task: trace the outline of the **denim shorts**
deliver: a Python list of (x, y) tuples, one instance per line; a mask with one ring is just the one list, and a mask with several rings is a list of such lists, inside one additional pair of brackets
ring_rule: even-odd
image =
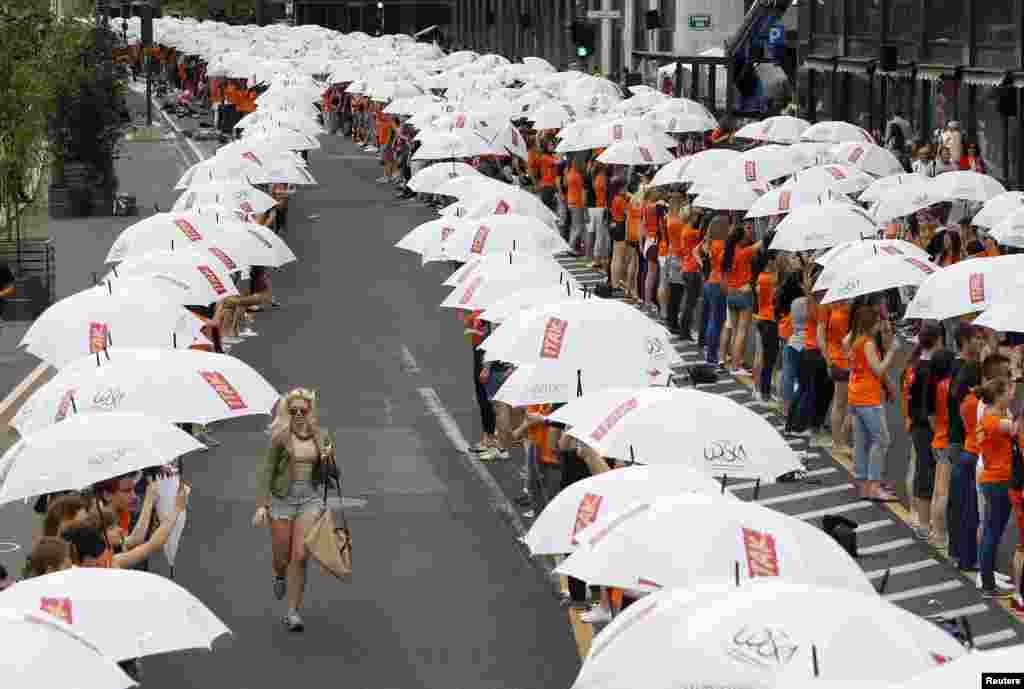
[(317, 514), (321, 510), (323, 503), (322, 493), (316, 489), (311, 481), (291, 481), (288, 496), (283, 498), (273, 497), (271, 507), (271, 518), (275, 520), (295, 520), (306, 514)]
[(752, 311), (753, 307), (753, 292), (737, 292), (731, 292), (727, 298), (727, 305), (729, 309), (741, 311)]

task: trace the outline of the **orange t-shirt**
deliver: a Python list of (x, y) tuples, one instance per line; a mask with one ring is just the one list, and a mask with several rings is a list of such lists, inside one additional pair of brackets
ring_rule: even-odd
[(832, 366), (842, 369), (848, 369), (850, 365), (848, 358), (842, 343), (849, 331), (849, 325), (851, 306), (835, 304), (825, 308), (827, 309), (826, 341), (828, 348), (828, 355)]
[(627, 210), (627, 241), (638, 242), (640, 239), (640, 231), (643, 220), (643, 205), (639, 204), (630, 203)]
[(683, 258), (683, 238), (686, 225), (682, 219), (674, 215), (668, 215), (666, 218), (665, 231), (664, 235), (668, 246), (668, 253), (676, 257)]
[(985, 414), (981, 420), (976, 431), (978, 438), (980, 453), (984, 458), (984, 467), (978, 478), (978, 483), (1001, 483), (1010, 481), (1012, 476), (1012, 443), (1011, 434), (1002, 431), (999, 427), (1004, 417), (989, 414)]
[[(529, 427), (527, 432), (530, 442), (537, 450), (540, 461), (545, 464), (559, 464), (557, 453), (550, 446), (548, 430), (547, 424), (536, 424)], [(540, 404), (527, 406), (527, 413), (548, 416), (552, 411), (552, 405), (548, 404)]]
[(567, 191), (567, 204), (570, 208), (579, 209), (585, 207), (584, 188), (584, 183), (583, 176), (577, 171), (575, 167), (570, 166), (565, 173), (565, 180)]
[(950, 427), (949, 406), (950, 378), (946, 378), (937, 384), (935, 399), (935, 425), (932, 444), (932, 448), (939, 449), (948, 448), (950, 444), (949, 433)]
[(554, 186), (558, 173), (559, 162), (557, 157), (549, 154), (544, 154), (541, 159), (541, 167), (542, 173), (541, 188), (548, 188)]
[(901, 402), (901, 412), (904, 420), (909, 421), (910, 419), (909, 394), (915, 377), (913, 368), (904, 368), (901, 378), (901, 388), (900, 392)]
[(593, 185), (596, 198), (595, 205), (596, 208), (605, 208), (607, 203), (606, 199), (607, 189), (607, 174), (598, 174), (593, 177)]
[(779, 335), (782, 340), (787, 341), (793, 334), (792, 315), (787, 313), (779, 321)]
[(725, 249), (726, 240), (713, 240), (711, 244), (709, 252), (710, 258), (710, 273), (706, 283), (710, 284), (720, 284), (722, 280), (722, 267)]
[(861, 336), (852, 345), (852, 359), (850, 367), (850, 377), (848, 387), (848, 405), (853, 406), (881, 406), (881, 381), (869, 364), (865, 350), (869, 337)]
[(761, 272), (757, 278), (756, 287), (758, 307), (758, 311), (754, 316), (756, 320), (771, 321), (775, 321), (774, 308), (774, 295), (777, 284), (777, 279), (774, 273), (767, 272)]
[(751, 246), (745, 247), (736, 247), (734, 251), (732, 270), (728, 272), (726, 279), (727, 285), (730, 290), (740, 290), (750, 284), (752, 277), (752, 261), (756, 251), (755, 247)]
[(611, 213), (613, 221), (617, 224), (625, 222), (627, 217), (627, 209), (629, 202), (625, 194), (621, 193), (616, 195), (612, 201)]
[(643, 222), (647, 239), (653, 241), (657, 241), (658, 226), (657, 204), (652, 202), (643, 203)]
[(816, 337), (818, 324), (820, 305), (815, 305), (808, 300), (808, 304), (805, 331), (805, 350), (819, 350)]
[[(483, 311), (468, 311), (464, 312), (464, 321), (466, 328), (475, 330), (484, 331), (485, 324), (479, 317)], [(480, 344), (484, 338), (479, 335), (474, 334), (469, 336), (472, 344), (474, 348)]]
[(697, 259), (694, 257), (693, 252), (701, 243), (701, 238), (699, 230), (687, 224), (683, 230), (682, 241), (682, 272), (687, 273), (697, 273), (700, 269)]
[(538, 149), (532, 148), (528, 152), (527, 167), (529, 175), (536, 181), (541, 177), (541, 164), (542, 154)]
[(964, 428), (964, 447), (965, 451), (978, 456), (980, 452), (977, 435), (977, 423), (978, 407), (980, 400), (973, 392), (969, 392), (962, 401), (959, 409)]

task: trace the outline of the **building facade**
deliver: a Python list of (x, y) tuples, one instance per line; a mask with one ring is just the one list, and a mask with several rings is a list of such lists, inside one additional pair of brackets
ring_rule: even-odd
[(805, 0), (800, 3), (799, 35), (802, 66), (799, 75), (799, 91), (805, 116), (816, 121), (836, 119), (849, 120), (884, 135), (886, 123), (899, 111), (912, 126), (915, 140), (925, 140), (952, 121), (958, 121), (965, 140), (976, 143), (990, 174), (1019, 188), (1024, 181), (1024, 139), (1021, 135), (1022, 90), (1024, 79), (1024, 0)]
[(451, 28), (453, 13), (452, 5), (458, 0), (292, 0), (292, 17), (295, 24), (314, 24), (345, 32), (362, 31), (371, 35), (400, 33), (412, 35), (431, 26), (438, 26), (442, 35), (446, 38)]

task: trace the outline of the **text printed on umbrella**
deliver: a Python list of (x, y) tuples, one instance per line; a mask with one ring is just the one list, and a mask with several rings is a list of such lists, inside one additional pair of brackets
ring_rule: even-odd
[(548, 321), (545, 327), (540, 356), (541, 358), (552, 359), (558, 359), (561, 353), (568, 324), (568, 322), (562, 319), (552, 317)]
[(725, 649), (728, 655), (739, 662), (768, 669), (778, 669), (788, 664), (799, 650), (799, 646), (784, 631), (767, 627), (760, 628), (746, 625), (735, 633)]
[(239, 411), (247, 408), (246, 404), (237, 391), (226, 379), (220, 372), (200, 371), (199, 375), (205, 380), (232, 411)]

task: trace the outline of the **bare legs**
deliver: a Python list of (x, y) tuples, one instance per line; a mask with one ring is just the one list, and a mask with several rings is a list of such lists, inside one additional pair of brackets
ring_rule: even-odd
[(308, 553), (304, 541), (306, 532), (316, 518), (316, 514), (306, 514), (295, 520), (273, 520), (271, 524), (271, 533), (273, 557), (273, 568), (276, 576), (287, 578), (287, 601), (289, 611), (300, 611), (303, 602), (308, 564)]

